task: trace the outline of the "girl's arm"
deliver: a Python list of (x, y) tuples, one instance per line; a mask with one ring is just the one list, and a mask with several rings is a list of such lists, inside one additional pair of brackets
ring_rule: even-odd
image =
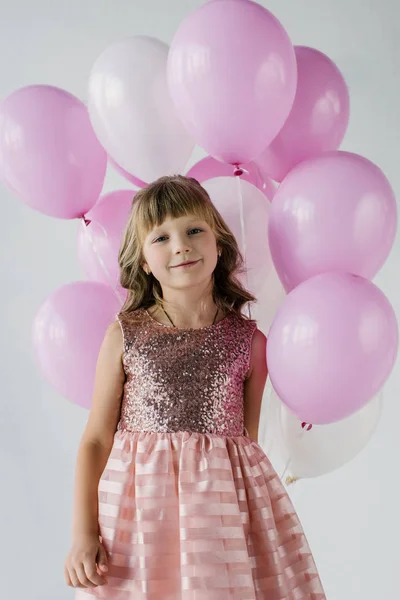
[(107, 330), (98, 357), (91, 408), (87, 424), (81, 439), (77, 457), (75, 477), (72, 535), (73, 539), (81, 535), (87, 535), (98, 534), (98, 484), (110, 454), (119, 418), (125, 377), (122, 361), (123, 347), (122, 331), (118, 322), (114, 322)]
[(266, 354), (266, 347), (267, 339), (263, 333), (257, 329), (253, 335), (252, 342), (250, 368), (249, 374), (244, 383), (244, 424), (251, 438), (258, 443), (258, 434), (259, 422), (262, 398), (268, 373)]

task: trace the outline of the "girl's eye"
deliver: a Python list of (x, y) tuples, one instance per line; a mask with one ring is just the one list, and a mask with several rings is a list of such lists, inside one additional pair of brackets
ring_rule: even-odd
[[(199, 232), (203, 231), (199, 228), (194, 228), (190, 230), (189, 229), (189, 233), (195, 231), (201, 231)], [(155, 241), (154, 239), (154, 242), (159, 242), (157, 241), (161, 240), (167, 236), (162, 236), (158, 237)]]

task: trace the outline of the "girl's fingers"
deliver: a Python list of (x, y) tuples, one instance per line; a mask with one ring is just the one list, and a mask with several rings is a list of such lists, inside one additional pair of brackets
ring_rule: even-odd
[(77, 575), (76, 571), (72, 568), (69, 573), (70, 578), (72, 585), (72, 587), (77, 588), (82, 588), (84, 587), (80, 582)]
[(66, 585), (71, 587), (72, 586), (72, 582), (70, 577), (69, 572), (66, 566), (64, 566), (64, 578)]
[(88, 578), (85, 572), (83, 564), (81, 562), (76, 568), (76, 572), (78, 579), (80, 583), (84, 587), (94, 587), (94, 585)]
[(65, 582), (68, 586), (78, 588), (84, 588), (102, 586), (108, 583), (105, 575), (101, 573), (96, 564), (97, 563), (91, 564), (93, 563), (89, 560), (79, 563), (78, 562), (76, 567), (64, 565), (64, 576)]
[(90, 583), (96, 586), (103, 585), (106, 583), (105, 578), (97, 573), (97, 568), (96, 563), (93, 563), (89, 560), (83, 562), (83, 564), (86, 576)]

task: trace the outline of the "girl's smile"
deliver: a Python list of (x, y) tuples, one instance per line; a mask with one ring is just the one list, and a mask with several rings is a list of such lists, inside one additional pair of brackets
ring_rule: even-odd
[(181, 264), (171, 267), (173, 268), (186, 269), (190, 268), (194, 266), (200, 262), (200, 260), (196, 260), (198, 261), (185, 262)]

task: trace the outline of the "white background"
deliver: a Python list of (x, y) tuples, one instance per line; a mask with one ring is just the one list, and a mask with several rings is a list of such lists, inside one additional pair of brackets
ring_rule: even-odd
[[(66, 600), (73, 597), (73, 590), (64, 586), (63, 564), (70, 540), (73, 474), (78, 443), (87, 419), (87, 412), (59, 396), (44, 380), (35, 365), (31, 348), (31, 326), (34, 314), (46, 296), (62, 284), (82, 278), (75, 251), (78, 222), (53, 220), (25, 206), (1, 188), (1, 344), (0, 489), (0, 596), (6, 600)], [(371, 443), (353, 462), (335, 472), (315, 480), (300, 481), (290, 491), (314, 554), (329, 600), (386, 600), (398, 598), (400, 560), (400, 492), (399, 488), (400, 370), (397, 366), (386, 386), (383, 418)], [(294, 44), (315, 46), (336, 62), (349, 84), (351, 100), (351, 123), (342, 148), (361, 154), (381, 166), (398, 196), (400, 189), (399, 151), (400, 147), (399, 71), (400, 67), (400, 3), (393, 1), (351, 0), (275, 0), (264, 3), (285, 26)], [(191, 0), (147, 0), (143, 2), (123, 0), (16, 0), (12, 3), (3, 1), (0, 26), (0, 99), (26, 84), (44, 83), (65, 88), (85, 101), (88, 75), (96, 58), (113, 41), (136, 34), (147, 34), (169, 43), (182, 18), (203, 2)], [(399, 276), (400, 252), (398, 238), (391, 255), (375, 282), (383, 289), (399, 316), (400, 296)], [(131, 187), (114, 173), (108, 173), (105, 190)]]

